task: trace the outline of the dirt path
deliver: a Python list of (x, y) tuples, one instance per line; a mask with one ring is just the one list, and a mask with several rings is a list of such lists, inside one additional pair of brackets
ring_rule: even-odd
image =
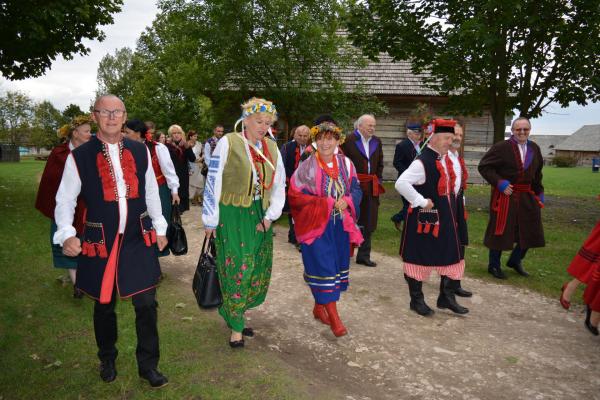
[[(302, 278), (303, 269), (300, 254), (287, 241), (287, 231), (277, 226), (274, 241), (274, 267), (269, 295), (262, 306), (248, 314), (249, 324), (254, 327), (257, 337), (248, 341), (248, 346), (259, 347), (272, 352), (313, 381), (316, 387), (330, 387), (344, 399), (600, 399), (600, 339), (589, 334), (583, 327), (583, 309), (565, 312), (556, 301), (526, 290), (469, 279), (463, 280), (463, 286), (476, 293), (473, 298), (459, 301), (472, 311), (464, 318), (438, 309), (432, 318), (419, 317), (408, 309), (409, 298), (399, 259), (375, 253), (372, 258), (378, 262), (376, 269), (351, 265), (351, 285), (339, 304), (340, 315), (349, 331), (347, 336), (336, 339), (328, 328), (312, 319), (312, 297)], [(189, 289), (200, 248), (192, 248), (189, 255), (165, 260), (162, 267)], [(195, 207), (183, 216), (189, 243), (201, 243), (200, 218), (199, 208)], [(433, 307), (437, 297), (439, 278), (432, 274), (431, 282), (424, 284), (425, 299)]]

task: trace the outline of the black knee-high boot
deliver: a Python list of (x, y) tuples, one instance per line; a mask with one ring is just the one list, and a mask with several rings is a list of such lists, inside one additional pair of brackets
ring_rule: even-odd
[(428, 316), (433, 314), (435, 312), (424, 302), (424, 295), (422, 291), (422, 282), (419, 281), (404, 274), (405, 280), (407, 281), (409, 288), (409, 292), (411, 300), (410, 303), (410, 309), (414, 311), (418, 314), (422, 316)]
[(470, 311), (465, 307), (460, 306), (456, 301), (455, 292), (458, 287), (459, 281), (453, 280), (446, 276), (442, 276), (441, 279), (440, 289), (440, 293), (437, 302), (437, 307), (443, 309), (449, 309), (455, 313), (460, 314), (465, 314)]

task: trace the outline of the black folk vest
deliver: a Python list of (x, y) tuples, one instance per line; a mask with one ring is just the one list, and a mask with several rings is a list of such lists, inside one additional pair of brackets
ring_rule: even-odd
[(420, 207), (409, 209), (402, 237), (400, 252), (404, 262), (424, 266), (449, 266), (457, 263), (461, 260), (456, 220), (456, 200), (453, 192), (453, 188), (449, 188), (449, 195), (438, 195), (438, 183), (441, 175), (437, 167), (436, 162), (441, 156), (427, 146), (417, 158), (424, 165), (426, 180), (423, 184), (413, 186), (423, 197), (431, 199), (435, 206), (430, 210), (425, 210)]
[[(106, 182), (112, 180), (110, 172), (101, 158), (105, 158), (103, 152), (108, 153), (108, 146), (94, 136), (90, 141), (80, 146), (72, 152), (81, 182), (81, 194), (88, 205), (84, 231), (82, 239), (84, 250), (78, 259), (77, 286), (92, 297), (99, 298), (109, 257), (117, 239), (120, 215), (118, 199), (107, 200)], [(127, 158), (134, 163), (121, 161), (123, 170), (127, 164), (131, 175), (137, 179), (137, 188), (132, 187), (128, 188), (126, 224), (117, 254), (115, 278), (115, 286), (118, 294), (122, 297), (128, 297), (156, 286), (160, 273), (156, 247), (154, 244), (156, 235), (146, 208), (145, 189), (145, 173), (148, 167), (147, 149), (144, 144), (125, 139), (122, 141), (121, 154), (128, 153)]]

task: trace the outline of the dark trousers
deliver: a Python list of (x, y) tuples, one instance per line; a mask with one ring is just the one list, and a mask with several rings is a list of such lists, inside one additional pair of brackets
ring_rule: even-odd
[[(520, 263), (527, 253), (528, 249), (521, 249), (518, 242), (512, 251), (507, 263), (515, 265)], [(501, 264), (501, 258), (502, 250), (497, 250), (489, 249), (489, 263), (488, 268), (499, 269)]]
[(288, 242), (296, 245), (297, 241), (295, 233), (293, 219), (291, 213), (288, 213), (289, 228), (288, 235)]
[[(156, 289), (152, 289), (132, 296), (132, 301), (136, 315), (136, 324), (137, 342), (136, 355), (139, 373), (142, 373), (157, 367), (159, 359), (159, 340), (157, 326), (157, 308), (158, 304), (155, 299)], [(117, 335), (117, 320), (115, 310), (116, 299), (117, 295), (114, 292), (110, 304), (100, 304), (97, 300), (94, 307), (94, 328), (97, 346), (98, 346), (98, 357), (102, 360), (112, 360), (116, 359), (118, 352), (116, 347)]]
[(371, 236), (372, 232), (369, 231), (363, 227), (360, 227), (364, 240), (362, 244), (359, 247), (357, 252), (356, 259), (358, 261), (370, 260), (371, 246)]
[(401, 197), (403, 203), (403, 207), (398, 213), (394, 214), (391, 218), (393, 222), (401, 223), (404, 219), (405, 220), (407, 213), (409, 205), (409, 202), (403, 197)]

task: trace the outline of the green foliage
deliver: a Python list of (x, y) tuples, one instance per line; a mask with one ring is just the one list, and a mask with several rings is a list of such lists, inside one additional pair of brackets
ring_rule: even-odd
[(49, 149), (58, 144), (59, 140), (57, 133), (58, 128), (63, 124), (64, 117), (48, 100), (35, 105), (33, 115), (33, 121), (30, 138), (28, 143), (38, 148), (44, 148)]
[(576, 158), (569, 156), (555, 156), (552, 162), (554, 166), (561, 168), (565, 168), (574, 167), (576, 166), (578, 161)]
[(63, 121), (63, 123), (67, 123), (71, 121), (76, 117), (85, 114), (78, 105), (73, 104), (69, 104), (62, 113)]
[(96, 0), (83, 2), (78, 0), (63, 0), (48, 2), (42, 2), (35, 0), (9, 0), (1, 2), (0, 9), (0, 73), (10, 80), (18, 80), (42, 75), (51, 65), (58, 55), (71, 60), (75, 54), (88, 54), (90, 50), (82, 43), (83, 39), (103, 41), (104, 33), (97, 27), (114, 23), (111, 15), (121, 10), (122, 0)]
[(22, 144), (27, 143), (30, 131), (34, 109), (33, 101), (26, 94), (16, 91), (8, 91), (4, 96), (0, 96), (0, 140), (18, 146)]
[[(208, 132), (212, 129), (212, 123), (229, 123), (229, 129), (240, 115), (239, 104), (253, 94), (274, 101), (283, 122), (280, 128), (312, 121), (319, 113), (330, 112), (342, 120), (354, 118), (366, 111), (381, 113), (384, 109), (376, 99), (359, 90), (349, 94), (336, 77), (337, 69), (361, 65), (365, 62), (338, 31), (344, 10), (336, 0), (317, 1), (275, 0), (217, 0), (209, 2), (193, 2), (182, 0), (164, 0), (159, 2), (160, 11), (151, 27), (141, 35), (135, 52), (130, 55), (119, 51), (103, 60), (98, 76), (118, 78), (110, 80), (114, 93), (123, 97), (131, 115), (155, 121), (160, 128), (174, 123)], [(129, 56), (131, 61), (128, 71), (122, 74), (115, 65), (122, 65)], [(202, 107), (203, 116), (198, 114), (198, 104), (211, 102), (211, 108)], [(102, 78), (102, 86), (108, 79)]]
[(572, 101), (582, 105), (600, 99), (600, 27), (600, 2), (580, 0), (574, 1), (552, 0), (487, 0), (483, 1), (443, 0), (369, 0), (363, 1), (351, 0), (347, 25), (352, 41), (374, 59), (380, 51), (389, 53), (395, 60), (411, 60), (416, 73), (426, 72), (432, 74), (426, 83), (439, 92), (451, 95), (451, 106), (461, 113), (481, 112), (483, 106), (490, 107), (494, 123), (495, 141), (503, 140), (505, 126), (504, 117), (516, 107), (523, 116), (538, 117), (549, 103), (555, 102), (566, 108)]

